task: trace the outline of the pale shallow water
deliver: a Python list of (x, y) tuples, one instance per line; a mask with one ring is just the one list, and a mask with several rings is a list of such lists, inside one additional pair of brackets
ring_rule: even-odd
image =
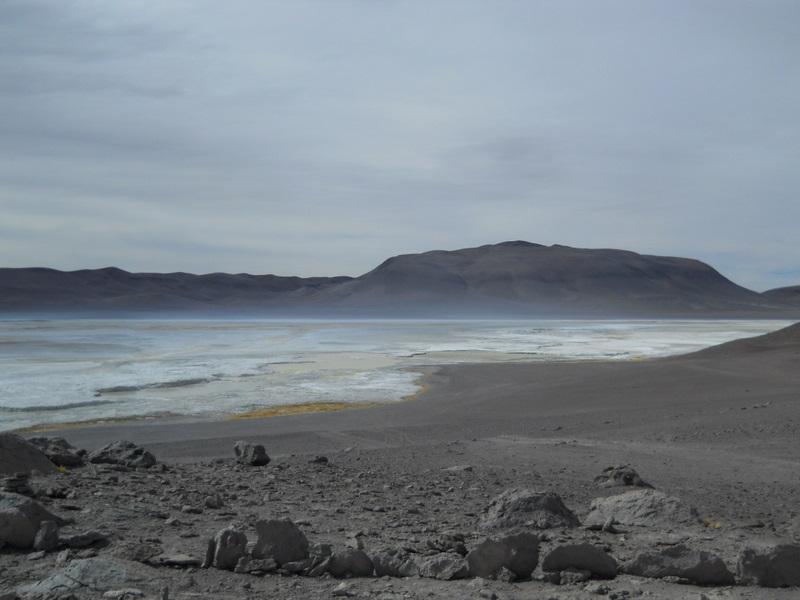
[(54, 320), (0, 321), (0, 431), (40, 424), (164, 414), (222, 415), (279, 405), (313, 402), (393, 402), (417, 391), (418, 366), (462, 362), (576, 360), (627, 360), (688, 352), (733, 339), (762, 334), (790, 324), (786, 321), (741, 320), (721, 321), (380, 321), (331, 322), (156, 320)]

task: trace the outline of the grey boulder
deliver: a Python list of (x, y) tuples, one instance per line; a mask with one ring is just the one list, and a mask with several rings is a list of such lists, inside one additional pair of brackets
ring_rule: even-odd
[(4, 492), (0, 492), (0, 542), (16, 548), (25, 549), (31, 548), (43, 522), (50, 521), (59, 526), (66, 525), (66, 521), (51, 513), (34, 500), (22, 495)]
[(383, 549), (373, 554), (371, 558), (374, 566), (376, 576), (405, 577), (410, 577), (419, 575), (419, 568), (415, 559), (411, 554), (403, 550), (395, 549)]
[(28, 473), (37, 472), (43, 474), (57, 473), (57, 468), (40, 449), (18, 435), (9, 433), (0, 433), (0, 475), (13, 475), (19, 473)]
[(121, 440), (110, 443), (97, 450), (91, 452), (88, 456), (89, 462), (95, 464), (114, 464), (134, 468), (140, 467), (147, 468), (156, 464), (156, 460), (153, 454), (152, 454), (140, 446), (128, 441)]
[(443, 580), (449, 580), (464, 579), (469, 576), (469, 567), (466, 560), (458, 554), (449, 553), (441, 553), (423, 558), (419, 563), (419, 575), (422, 577)]
[(247, 536), (242, 532), (232, 527), (227, 527), (217, 533), (213, 539), (209, 541), (206, 558), (203, 564), (204, 567), (212, 566), (215, 568), (223, 570), (233, 570), (236, 566), (239, 560), (246, 554), (247, 542)]
[(644, 481), (634, 469), (628, 465), (609, 466), (598, 476), (594, 480), (595, 484), (602, 488), (621, 487), (629, 487), (652, 488), (652, 486)]
[(245, 441), (237, 441), (234, 445), (234, 452), (238, 463), (250, 466), (266, 466), (271, 460), (267, 454), (263, 445), (250, 443)]
[(27, 440), (41, 450), (48, 458), (52, 462), (57, 466), (70, 467), (78, 467), (85, 464), (85, 451), (79, 451), (63, 438), (34, 437)]
[(561, 499), (557, 494), (550, 492), (541, 492), (528, 489), (512, 488), (499, 495), (490, 503), (480, 524), (483, 529), (499, 529), (528, 528), (543, 529), (565, 527), (575, 527), (579, 525), (577, 517), (566, 507)]
[(273, 558), (280, 565), (291, 562), (302, 560), (308, 557), (309, 544), (307, 538), (297, 526), (289, 519), (269, 519), (256, 522), (255, 527), (258, 537), (252, 552), (254, 558)]
[(697, 512), (677, 498), (653, 489), (637, 489), (604, 498), (597, 498), (592, 501), (589, 513), (584, 520), (584, 526), (593, 529), (600, 529), (608, 522), (630, 526), (657, 527), (671, 528), (679, 525), (684, 526), (700, 523)]
[(617, 564), (614, 558), (602, 549), (587, 543), (581, 544), (569, 544), (556, 547), (546, 555), (542, 563), (542, 570), (548, 572), (558, 572), (567, 570), (588, 571), (595, 577), (609, 579), (616, 577), (617, 571)]
[(740, 583), (765, 587), (779, 587), (800, 586), (800, 545), (787, 543), (773, 542), (752, 542), (743, 548), (739, 555), (737, 569)]
[(487, 578), (497, 578), (505, 568), (512, 573), (515, 579), (528, 579), (537, 565), (539, 556), (539, 539), (536, 535), (529, 533), (519, 533), (495, 538), (486, 538), (473, 549), (466, 557), (471, 576)]
[(48, 552), (56, 549), (59, 545), (59, 528), (57, 523), (53, 521), (47, 520), (41, 522), (40, 526), (35, 536), (32, 548), (36, 551), (43, 551)]
[(374, 566), (372, 561), (364, 551), (353, 548), (347, 548), (333, 553), (327, 570), (331, 575), (338, 578), (349, 577), (368, 577), (372, 575), (374, 570)]
[(151, 579), (143, 572), (147, 568), (137, 564), (116, 559), (94, 558), (72, 560), (63, 570), (59, 571), (36, 583), (24, 586), (17, 590), (21, 594), (34, 597), (47, 597), (58, 592), (81, 589), (89, 589), (95, 591), (105, 591), (131, 585), (144, 583)]
[(733, 585), (734, 577), (720, 557), (714, 554), (704, 551), (692, 550), (681, 543), (656, 552), (644, 552), (622, 565), (622, 571), (628, 574), (651, 578), (678, 577), (700, 585)]

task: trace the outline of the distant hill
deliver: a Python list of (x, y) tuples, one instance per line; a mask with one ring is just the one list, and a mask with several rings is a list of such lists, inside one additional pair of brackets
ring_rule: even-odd
[(137, 313), (153, 311), (273, 316), (486, 318), (493, 317), (667, 317), (784, 316), (800, 312), (787, 303), (736, 285), (705, 263), (691, 259), (645, 255), (614, 249), (581, 249), (557, 245), (545, 246), (521, 240), (452, 251), (436, 251), (392, 257), (361, 277), (307, 278), (241, 274), (131, 273), (115, 268), (66, 272), (42, 268), (0, 269), (0, 311), (8, 313)]
[(390, 312), (407, 315), (465, 316), (490, 314), (530, 316), (680, 316), (742, 314), (758, 315), (787, 309), (782, 303), (772, 301), (727, 279), (707, 264), (691, 259), (643, 255), (628, 251), (608, 249), (582, 249), (557, 245), (545, 246), (520, 240), (453, 251), (435, 251), (391, 257), (375, 269), (355, 279), (322, 290), (311, 298), (316, 304), (355, 313)]
[(800, 285), (792, 286), (771, 289), (763, 293), (764, 296), (771, 300), (791, 305), (800, 306)]
[(67, 272), (44, 268), (0, 269), (0, 311), (19, 312), (76, 312), (85, 313), (173, 311), (266, 310), (279, 298), (285, 300), (295, 294), (308, 293), (349, 280), (348, 277), (320, 277), (308, 278), (261, 275), (216, 273), (201, 275), (182, 273), (132, 273), (116, 268), (110, 267), (96, 270), (80, 270)]

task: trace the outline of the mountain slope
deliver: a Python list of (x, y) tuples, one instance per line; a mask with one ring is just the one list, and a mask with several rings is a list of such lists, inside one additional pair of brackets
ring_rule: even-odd
[(628, 251), (605, 249), (582, 249), (556, 245), (547, 246), (517, 241), (451, 251), (436, 251), (398, 256), (390, 259), (365, 275), (314, 294), (313, 301), (319, 305), (355, 311), (395, 311), (400, 314), (427, 314), (459, 316), (497, 312), (518, 315), (560, 316), (623, 315), (682, 315), (768, 312), (782, 305), (735, 284), (704, 263), (690, 259), (642, 255)]
[(283, 277), (272, 275), (231, 274), (217, 273), (202, 275), (183, 273), (133, 273), (110, 267), (96, 270), (81, 270), (68, 272), (42, 268), (0, 269), (0, 310), (17, 312), (32, 311), (168, 311), (222, 309), (228, 310), (266, 308), (277, 299), (312, 291), (351, 279), (346, 277), (316, 278)]
[(800, 306), (800, 285), (776, 288), (763, 292), (763, 295), (770, 300), (796, 306)]
[(1, 312), (106, 314), (157, 311), (273, 316), (466, 318), (541, 317), (664, 317), (785, 316), (800, 309), (738, 286), (706, 264), (692, 259), (643, 255), (623, 250), (570, 248), (516, 241), (452, 251), (436, 251), (392, 257), (361, 277), (307, 278), (241, 274), (131, 273), (115, 268), (66, 272), (49, 269), (0, 269), (0, 308)]

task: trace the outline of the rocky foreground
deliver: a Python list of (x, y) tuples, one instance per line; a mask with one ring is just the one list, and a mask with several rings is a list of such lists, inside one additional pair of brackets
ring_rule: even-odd
[(667, 490), (656, 489), (630, 466), (611, 466), (576, 486), (564, 469), (523, 470), (479, 461), (470, 441), (386, 450), (349, 448), (322, 456), (296, 454), (270, 458), (262, 445), (236, 442), (228, 459), (165, 464), (143, 447), (129, 442), (115, 442), (92, 452), (78, 451), (63, 439), (35, 438), (29, 442), (11, 434), (2, 434), (0, 444), (0, 584), (0, 599), (181, 598), (495, 598), (499, 599), (656, 598), (800, 598), (800, 520), (788, 513), (783, 520), (717, 520), (718, 516), (702, 514)]

